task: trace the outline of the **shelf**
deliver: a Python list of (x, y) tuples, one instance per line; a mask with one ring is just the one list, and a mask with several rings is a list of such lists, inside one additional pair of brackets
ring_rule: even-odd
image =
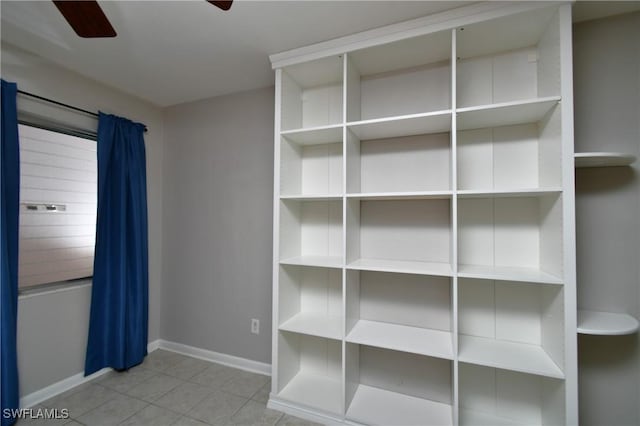
[(348, 128), (361, 140), (368, 140), (436, 133), (449, 132), (451, 127), (451, 110), (444, 110), (435, 112), (416, 114), (394, 117), (367, 120), (347, 123)]
[(451, 139), (449, 133), (425, 134), (370, 140), (359, 140), (349, 131), (346, 140), (346, 189), (348, 194), (379, 194), (401, 195), (422, 194), (439, 196), (451, 194)]
[[(342, 227), (343, 205), (342, 200), (328, 200), (314, 199), (309, 201), (280, 200), (280, 224), (279, 228), (280, 244), (279, 258), (284, 264), (333, 267), (342, 267)], [(327, 192), (320, 192), (321, 195)]]
[(359, 50), (349, 53), (349, 58), (359, 73), (363, 75), (400, 74), (405, 70), (415, 70), (427, 65), (450, 62), (451, 52), (451, 32), (446, 30), (415, 37), (409, 38), (390, 43), (386, 43)]
[(280, 146), (280, 194), (283, 199), (296, 199), (307, 197), (321, 198), (341, 195), (343, 191), (342, 187), (343, 147), (342, 143), (334, 140), (319, 144), (299, 144), (283, 137)]
[(558, 405), (553, 403), (562, 401), (554, 398), (558, 396), (557, 392), (565, 385), (563, 380), (501, 369), (479, 366), (461, 362), (459, 366), (459, 426), (522, 426), (563, 425), (567, 424), (563, 410), (558, 410)]
[(543, 196), (551, 194), (558, 194), (562, 192), (562, 188), (546, 188), (512, 189), (490, 190), (458, 190), (457, 195), (461, 198), (496, 198), (519, 197)]
[(461, 58), (492, 56), (519, 49), (524, 47), (538, 45), (550, 30), (549, 23), (557, 9), (551, 8), (539, 8), (503, 18), (486, 20), (458, 28), (457, 33), (458, 40), (457, 55)]
[(281, 195), (280, 198), (281, 200), (304, 201), (338, 201), (342, 199), (342, 195), (330, 194), (311, 194), (307, 195), (301, 194), (294, 195)]
[(483, 412), (476, 410), (465, 409), (461, 408), (460, 411), (460, 425), (487, 426), (521, 426), (529, 424), (525, 422), (517, 422), (513, 420), (500, 417), (490, 413)]
[(470, 265), (458, 265), (458, 276), (462, 278), (471, 278), (497, 280), (525, 282), (562, 285), (563, 283), (560, 277), (555, 276), (533, 268), (508, 267), (496, 266)]
[(560, 97), (555, 96), (524, 101), (516, 101), (485, 105), (457, 109), (457, 130), (480, 129), (480, 128), (506, 126), (527, 123), (534, 123), (539, 121), (559, 102)]
[[(320, 128), (339, 126), (343, 120), (342, 100), (343, 96), (343, 56), (336, 55), (309, 62), (292, 65), (282, 69), (280, 83), (280, 124), (281, 130), (296, 133), (303, 129), (314, 130)], [(307, 136), (301, 136), (303, 139)]]
[(279, 263), (282, 265), (289, 265), (312, 266), (332, 268), (341, 268), (343, 264), (342, 257), (338, 256), (300, 256), (281, 260)]
[(575, 153), (575, 168), (604, 167), (629, 166), (636, 161), (636, 157), (634, 155), (612, 152), (586, 152), (582, 153)]
[(557, 365), (540, 346), (498, 340), (473, 336), (459, 335), (459, 361), (486, 366), (555, 378), (564, 378), (564, 374)]
[(342, 385), (340, 379), (335, 379), (321, 375), (300, 372), (293, 377), (281, 391), (278, 396), (285, 399), (329, 412), (339, 414), (342, 412)]
[(399, 200), (432, 199), (446, 199), (451, 198), (453, 191), (445, 190), (443, 191), (426, 191), (404, 192), (391, 192), (369, 193), (351, 193), (347, 194), (347, 198), (353, 199), (370, 200)]
[(453, 359), (452, 334), (448, 332), (403, 325), (364, 320), (358, 320), (354, 327), (346, 336), (346, 341), (353, 343), (430, 356), (447, 359)]
[(346, 88), (345, 107), (348, 122), (386, 117), (396, 117), (450, 109), (451, 95), (451, 32), (447, 30), (439, 32), (369, 47), (348, 53), (344, 78)]
[(627, 335), (636, 333), (639, 328), (639, 323), (637, 319), (627, 314), (613, 313), (582, 310), (578, 310), (578, 333), (589, 335), (607, 335), (611, 336), (618, 335)]
[(453, 276), (451, 265), (446, 263), (407, 261), (380, 259), (372, 259), (366, 258), (354, 261), (347, 264), (346, 269), (355, 270), (389, 272), (417, 274), (439, 276)]
[(459, 272), (461, 277), (521, 281), (555, 284), (562, 284), (562, 197), (557, 194), (541, 195), (536, 196), (484, 198), (460, 198), (458, 202), (458, 252)]
[(452, 412), (452, 407), (446, 404), (360, 384), (357, 389), (347, 412), (347, 419), (365, 424), (380, 425), (424, 425), (426, 421), (434, 425), (453, 425)]
[(562, 186), (561, 173), (562, 163), (559, 149), (562, 144), (561, 134), (558, 130), (558, 122), (561, 118), (561, 108), (554, 108), (552, 112), (539, 122), (527, 122), (509, 126), (488, 127), (465, 130), (457, 132), (457, 182), (459, 193), (472, 194), (486, 192), (495, 192), (497, 196), (514, 196), (519, 193), (526, 195), (537, 192), (559, 190)]
[(280, 135), (287, 138), (287, 139), (300, 145), (316, 145), (334, 143), (342, 140), (342, 125), (330, 125), (326, 126), (322, 126), (311, 128), (282, 131)]
[(279, 327), (280, 330), (321, 337), (338, 340), (342, 340), (343, 321), (341, 317), (324, 315), (320, 313), (300, 313), (295, 315), (291, 318), (283, 322)]

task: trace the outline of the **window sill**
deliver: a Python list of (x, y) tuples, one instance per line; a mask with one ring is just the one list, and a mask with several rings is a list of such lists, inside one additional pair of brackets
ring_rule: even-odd
[(51, 294), (74, 290), (84, 287), (88, 287), (92, 285), (92, 277), (71, 281), (65, 281), (36, 286), (32, 288), (26, 287), (28, 288), (19, 289), (18, 299), (20, 300), (47, 294)]

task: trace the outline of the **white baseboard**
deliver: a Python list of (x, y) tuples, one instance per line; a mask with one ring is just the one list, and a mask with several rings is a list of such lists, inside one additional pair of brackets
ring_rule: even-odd
[[(85, 377), (83, 372), (81, 372), (24, 396), (20, 400), (20, 408), (29, 408), (66, 391), (96, 378), (111, 371), (111, 368), (104, 368), (93, 374)], [(147, 351), (150, 353), (159, 348), (160, 343), (160, 339), (155, 340), (155, 341), (148, 343)]]
[(216, 352), (178, 343), (163, 340), (159, 340), (159, 348), (216, 363), (264, 375), (271, 376), (271, 365), (269, 364), (230, 355)]
[(20, 399), (20, 408), (30, 408), (46, 400), (84, 383), (103, 375), (111, 371), (111, 368), (104, 368), (90, 375), (85, 377), (82, 372), (52, 384), (44, 388), (26, 395)]
[[(148, 343), (147, 351), (150, 353), (160, 348), (174, 352), (217, 363), (248, 371), (271, 376), (271, 365), (243, 358), (211, 351), (177, 343), (167, 341), (160, 339)], [(111, 371), (111, 368), (104, 368), (93, 374), (85, 377), (83, 372), (81, 372), (24, 396), (20, 400), (20, 408), (29, 408), (66, 391), (96, 378)]]
[(156, 339), (155, 341), (149, 342), (147, 348), (147, 352), (150, 353), (158, 349), (160, 345), (161, 339)]

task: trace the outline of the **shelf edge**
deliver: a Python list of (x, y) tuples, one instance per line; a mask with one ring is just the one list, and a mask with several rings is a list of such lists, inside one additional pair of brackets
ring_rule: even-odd
[[(604, 336), (613, 336), (630, 335), (636, 333), (640, 328), (640, 322), (632, 316), (627, 314), (604, 312), (585, 310), (578, 310), (578, 325), (577, 330), (578, 334)], [(600, 323), (599, 328), (592, 325), (585, 325), (585, 322), (590, 323)], [(609, 322), (609, 324), (604, 323)]]
[(624, 167), (629, 166), (637, 160), (635, 155), (616, 152), (582, 152), (574, 154), (575, 168), (613, 167)]

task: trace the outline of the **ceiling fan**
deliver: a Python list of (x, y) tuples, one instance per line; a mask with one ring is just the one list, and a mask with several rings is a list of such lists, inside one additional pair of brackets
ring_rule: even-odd
[[(97, 1), (89, 0), (72, 1), (62, 0), (53, 0), (53, 2), (63, 16), (79, 37), (85, 38), (100, 38), (115, 37), (117, 34), (113, 27), (99, 5)], [(207, 2), (225, 11), (230, 9), (233, 1), (207, 1)]]

